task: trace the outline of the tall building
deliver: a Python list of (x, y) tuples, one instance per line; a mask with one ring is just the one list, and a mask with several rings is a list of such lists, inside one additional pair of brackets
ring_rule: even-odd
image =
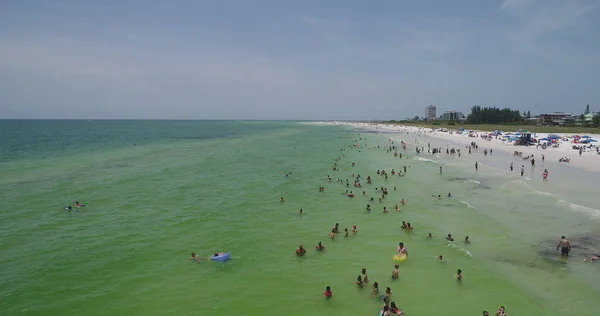
[(453, 111), (445, 111), (442, 116), (442, 119), (446, 121), (457, 121), (463, 118), (464, 116), (461, 112)]
[(590, 111), (589, 104), (588, 104), (585, 109), (585, 110), (583, 114), (586, 115), (590, 113)]
[(436, 108), (434, 105), (430, 105), (425, 107), (424, 119), (431, 120), (437, 119), (436, 118)]

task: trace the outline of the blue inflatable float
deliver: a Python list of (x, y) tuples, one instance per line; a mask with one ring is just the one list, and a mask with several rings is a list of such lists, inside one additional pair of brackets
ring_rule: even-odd
[(223, 253), (215, 256), (214, 254), (212, 257), (209, 258), (213, 261), (226, 261), (230, 260), (230, 254), (228, 253)]

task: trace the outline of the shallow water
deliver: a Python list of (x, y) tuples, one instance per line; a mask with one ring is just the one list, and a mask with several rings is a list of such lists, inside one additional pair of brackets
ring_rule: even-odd
[[(501, 158), (489, 159), (474, 173), (473, 158), (421, 155), (426, 161), (414, 158), (414, 136), (407, 140), (409, 146), (402, 161), (373, 146), (388, 146), (387, 136), (365, 133), (359, 149), (348, 147), (359, 134), (343, 127), (326, 127), (274, 122), (64, 121), (19, 121), (1, 121), (4, 145), (0, 149), (0, 188), (3, 200), (0, 222), (0, 310), (7, 315), (132, 315), (201, 315), (248, 314), (323, 315), (328, 314), (375, 315), (380, 305), (367, 288), (357, 289), (353, 282), (363, 266), (382, 290), (391, 286), (393, 299), (407, 315), (479, 315), (484, 308), (492, 312), (501, 304), (511, 313), (523, 315), (593, 315), (594, 300), (600, 293), (599, 265), (584, 264), (581, 259), (600, 244), (595, 200), (600, 188), (585, 174), (574, 174), (567, 170), (551, 170), (551, 181), (527, 180), (506, 171)], [(358, 194), (353, 200), (341, 194), (347, 189), (335, 180), (350, 178), (353, 172), (374, 177), (373, 185), (364, 185), (367, 196)], [(400, 280), (390, 280), (396, 244), (403, 240), (411, 255), (400, 267)], [(187, 259), (193, 250), (204, 258), (216, 251), (229, 251), (233, 259), (225, 264), (206, 261), (194, 264)], [(565, 234), (574, 240), (573, 256), (566, 260), (553, 251), (559, 236)], [(326, 235), (336, 221), (343, 228), (358, 225), (359, 234), (330, 241)], [(369, 198), (382, 185), (390, 191), (384, 203), (372, 203), (372, 213), (364, 211)], [(376, 169), (398, 169), (410, 165), (406, 177), (391, 176), (386, 180), (375, 174)], [(77, 199), (88, 205), (70, 214), (61, 208)], [(292, 254), (300, 242), (308, 248), (308, 256), (299, 259)], [(334, 299), (325, 302), (321, 295), (327, 285), (333, 286)], [(417, 227), (413, 233), (402, 232), (399, 226), (403, 219)], [(454, 248), (441, 238), (449, 232), (458, 239)], [(392, 210), (402, 197), (409, 201), (400, 213)], [(321, 239), (328, 250), (317, 254), (312, 247)], [(458, 284), (453, 276), (458, 268), (463, 269), (464, 281)], [(332, 171), (333, 159), (343, 154), (339, 171)], [(453, 197), (439, 200), (430, 196), (452, 192)], [(473, 242), (467, 246), (460, 241), (468, 234)], [(443, 265), (434, 258), (441, 254), (448, 260)], [(391, 209), (389, 214), (380, 213), (384, 205)], [(579, 248), (576, 240), (588, 246)], [(329, 173), (332, 184), (324, 179)], [(433, 239), (424, 238), (431, 231)]]

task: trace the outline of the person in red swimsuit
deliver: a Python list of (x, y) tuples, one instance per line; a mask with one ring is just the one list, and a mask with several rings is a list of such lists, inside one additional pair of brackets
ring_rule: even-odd
[(331, 298), (332, 296), (332, 294), (330, 286), (326, 286), (326, 289), (324, 293), (324, 297), (327, 299)]

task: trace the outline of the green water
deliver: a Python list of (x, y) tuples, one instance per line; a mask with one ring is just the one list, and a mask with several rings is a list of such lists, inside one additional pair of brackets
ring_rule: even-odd
[[(580, 260), (586, 253), (576, 251), (568, 262), (556, 256), (552, 249), (561, 234), (597, 235), (598, 220), (593, 208), (569, 204), (549, 187), (547, 191), (491, 167), (474, 175), (470, 161), (441, 157), (436, 163), (416, 160), (411, 142), (406, 152), (409, 159), (399, 160), (372, 146), (389, 144), (384, 136), (362, 133), (361, 150), (347, 147), (360, 136), (344, 127), (322, 127), (280, 122), (41, 121), (2, 121), (2, 144), (0, 152), (0, 190), (3, 202), (0, 220), (0, 315), (325, 315), (330, 314), (375, 315), (380, 305), (367, 288), (357, 289), (353, 283), (361, 268), (367, 268), (370, 280), (392, 289), (392, 299), (408, 315), (480, 315), (483, 308), (491, 312), (503, 304), (511, 315), (591, 315), (600, 291), (599, 268)], [(347, 189), (335, 179), (350, 179), (353, 172), (374, 177), (373, 185), (364, 185), (368, 196), (351, 199), (341, 194)], [(399, 281), (391, 281), (392, 257), (399, 241), (406, 243), (411, 257), (401, 264)], [(188, 260), (191, 251), (205, 258), (216, 251), (230, 252), (233, 260), (224, 264), (204, 260), (197, 264)], [(358, 225), (358, 235), (329, 241), (327, 234), (336, 221), (343, 229)], [(473, 243), (456, 245), (469, 251), (473, 257), (447, 245), (441, 237), (450, 232), (459, 239), (469, 234)], [(384, 203), (372, 203), (373, 213), (364, 210), (376, 187), (386, 186), (390, 192)], [(410, 166), (406, 177), (378, 177), (376, 169), (399, 169), (403, 165)], [(70, 213), (61, 208), (77, 199), (87, 206)], [(292, 255), (300, 242), (310, 250), (304, 259)], [(417, 227), (408, 235), (398, 227), (403, 219)], [(335, 296), (327, 302), (321, 297), (326, 285), (330, 285)], [(319, 254), (312, 249), (318, 241), (323, 241), (328, 251)], [(392, 211), (402, 197), (409, 201), (400, 213)], [(343, 155), (339, 171), (332, 171), (333, 158)], [(454, 198), (437, 200), (430, 195), (452, 192)], [(458, 284), (453, 276), (458, 268), (463, 269), (464, 281)], [(570, 188), (593, 194), (598, 187)], [(441, 254), (449, 261), (443, 265), (433, 257)], [(437, 174), (438, 164), (444, 164), (444, 175)], [(388, 215), (380, 213), (384, 205), (392, 209)], [(435, 236), (430, 240), (424, 237), (429, 231)]]

